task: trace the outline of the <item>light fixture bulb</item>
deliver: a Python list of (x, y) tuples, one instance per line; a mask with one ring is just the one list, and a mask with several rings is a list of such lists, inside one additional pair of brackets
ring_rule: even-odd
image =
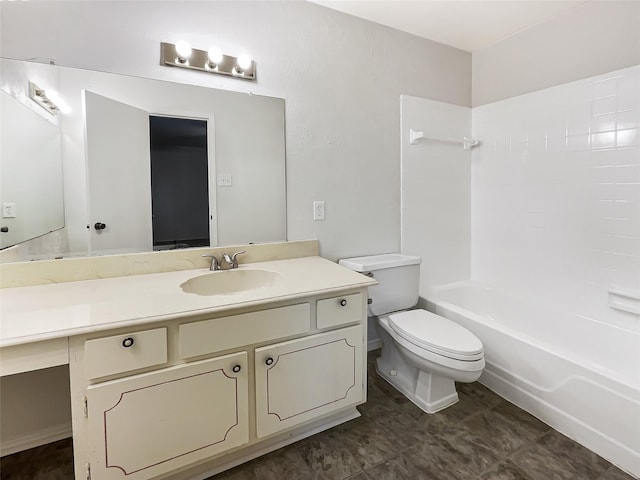
[(58, 92), (54, 90), (47, 89), (42, 92), (44, 97), (48, 99), (49, 103), (63, 113), (69, 113), (71, 109), (64, 100), (58, 93)]
[(191, 55), (192, 49), (188, 42), (183, 40), (179, 40), (175, 45), (175, 49), (177, 54), (180, 61), (185, 62)]
[(214, 66), (219, 64), (223, 59), (223, 55), (221, 51), (218, 47), (213, 46), (209, 48), (208, 53), (209, 62)]
[(245, 54), (242, 54), (238, 56), (237, 61), (237, 67), (238, 65), (240, 71), (243, 71), (247, 69), (251, 66), (252, 62), (252, 61), (251, 57)]

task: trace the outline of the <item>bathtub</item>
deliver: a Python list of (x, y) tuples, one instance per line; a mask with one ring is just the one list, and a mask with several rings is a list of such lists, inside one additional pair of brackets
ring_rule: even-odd
[(429, 288), (420, 306), (463, 325), (482, 340), (485, 351), (486, 367), (479, 381), (492, 390), (636, 477), (640, 477), (640, 332), (614, 326), (519, 298), (513, 297), (470, 281)]

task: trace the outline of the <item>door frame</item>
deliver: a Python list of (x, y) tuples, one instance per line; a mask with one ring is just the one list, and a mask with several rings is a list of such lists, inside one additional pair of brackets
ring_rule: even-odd
[(214, 119), (215, 115), (212, 113), (207, 113), (188, 111), (179, 111), (168, 112), (149, 112), (149, 116), (165, 117), (205, 121), (207, 122), (207, 145), (208, 167), (208, 190), (209, 212), (209, 234), (210, 246), (214, 247), (218, 245), (218, 232), (216, 174), (215, 149), (215, 126)]

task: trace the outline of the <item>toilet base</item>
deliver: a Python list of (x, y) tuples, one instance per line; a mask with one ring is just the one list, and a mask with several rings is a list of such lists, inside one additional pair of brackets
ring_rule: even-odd
[(424, 412), (431, 414), (438, 412), (458, 402), (459, 398), (453, 380), (413, 367), (401, 360), (403, 365), (392, 365), (386, 361), (383, 347), (383, 356), (376, 358), (376, 370), (378, 374)]

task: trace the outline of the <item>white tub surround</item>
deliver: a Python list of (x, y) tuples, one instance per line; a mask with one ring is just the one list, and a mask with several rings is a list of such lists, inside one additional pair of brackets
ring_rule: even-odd
[(472, 152), (472, 279), (525, 298), (545, 300), (585, 318), (584, 322), (595, 321), (640, 331), (637, 297), (640, 291), (640, 65), (524, 95), (473, 109), (473, 134), (484, 142)]
[[(260, 455), (359, 416), (355, 407), (366, 400), (366, 331), (367, 287), (376, 284), (375, 280), (346, 269), (321, 257), (314, 256), (243, 264), (231, 271), (185, 270), (2, 289), (0, 344), (3, 376), (69, 363), (76, 480), (92, 477), (104, 480), (172, 478), (202, 479)], [(255, 288), (237, 289), (235, 293), (201, 294), (211, 284), (221, 288), (256, 281)]]
[(467, 281), (428, 289), (425, 308), (461, 324), (483, 341), (486, 365), (480, 381), (492, 390), (635, 476), (640, 476), (640, 333), (586, 318), (542, 301), (530, 301), (523, 297), (511, 296), (478, 283)]

